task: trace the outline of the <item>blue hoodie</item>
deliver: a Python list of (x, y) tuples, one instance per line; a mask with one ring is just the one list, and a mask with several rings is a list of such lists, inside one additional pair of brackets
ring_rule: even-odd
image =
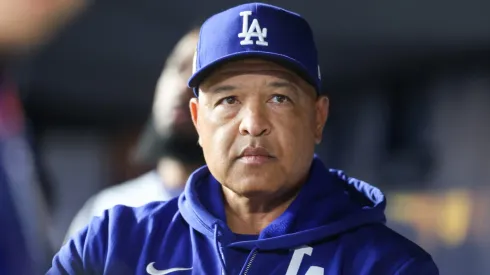
[(439, 272), (430, 255), (415, 244), (385, 226), (385, 199), (381, 191), (364, 182), (348, 177), (341, 171), (327, 169), (316, 156), (312, 164), (309, 177), (297, 197), (284, 213), (262, 231), (259, 236), (236, 235), (227, 227), (220, 183), (209, 173), (208, 167), (202, 167), (191, 175), (184, 192), (180, 197), (166, 202), (156, 202), (137, 208), (117, 206), (96, 219), (76, 237), (68, 242), (55, 257), (48, 274), (103, 274), (107, 275), (138, 274), (188, 274), (231, 275), (274, 274), (297, 275), (346, 274), (367, 275), (400, 274), (435, 275)]

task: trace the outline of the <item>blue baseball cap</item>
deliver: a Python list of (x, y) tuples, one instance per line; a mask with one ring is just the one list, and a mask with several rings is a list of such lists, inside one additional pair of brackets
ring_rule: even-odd
[(247, 58), (259, 58), (271, 61), (283, 66), (293, 71), (313, 86), (319, 94), (321, 87), (321, 76), (316, 47), (312, 31), (307, 21), (298, 14), (272, 5), (260, 3), (250, 3), (237, 6), (217, 14), (206, 20), (201, 27), (193, 65), (193, 73), (188, 82), (188, 86), (193, 89), (196, 96), (198, 95), (198, 88), (200, 84), (213, 70), (227, 62)]

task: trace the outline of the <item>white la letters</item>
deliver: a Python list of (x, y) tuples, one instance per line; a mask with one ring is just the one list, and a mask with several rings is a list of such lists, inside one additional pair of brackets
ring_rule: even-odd
[(324, 275), (324, 269), (321, 267), (315, 266), (311, 266), (308, 270), (305, 275)]
[[(297, 248), (294, 252), (291, 260), (285, 275), (298, 275), (301, 263), (305, 254), (309, 256), (311, 256), (313, 252), (313, 248), (308, 246), (302, 246), (304, 247)], [(311, 266), (308, 270), (305, 275), (324, 275), (324, 269), (321, 267), (315, 266)]]
[(253, 13), (250, 11), (243, 11), (239, 13), (243, 20), (242, 23), (242, 32), (238, 34), (238, 38), (244, 38), (240, 42), (241, 45), (253, 45), (252, 36), (259, 39), (255, 41), (255, 45), (268, 46), (268, 42), (264, 40), (267, 36), (267, 28), (261, 28), (257, 19), (254, 18), (249, 28), (249, 17)]

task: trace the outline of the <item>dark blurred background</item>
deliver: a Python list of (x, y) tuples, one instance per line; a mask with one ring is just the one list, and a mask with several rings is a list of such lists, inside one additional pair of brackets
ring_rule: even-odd
[[(296, 11), (308, 19), (314, 30), (320, 54), (324, 88), (331, 101), (331, 113), (325, 132), (324, 142), (318, 148), (318, 153), (331, 167), (345, 170), (349, 175), (360, 178), (380, 187), (387, 194), (389, 225), (428, 250), (433, 256), (443, 274), (490, 274), (490, 98), (490, 1), (477, 0), (373, 1), (306, 1), (281, 0), (268, 2)], [(81, 16), (71, 23), (48, 44), (10, 64), (24, 106), (36, 152), (36, 160), (42, 171), (41, 184), (53, 215), (51, 239), (55, 246), (59, 246), (73, 216), (89, 197), (103, 188), (137, 176), (151, 168), (133, 164), (129, 156), (150, 113), (155, 85), (169, 52), (182, 35), (210, 15), (244, 1), (210, 0), (206, 1), (96, 0)]]

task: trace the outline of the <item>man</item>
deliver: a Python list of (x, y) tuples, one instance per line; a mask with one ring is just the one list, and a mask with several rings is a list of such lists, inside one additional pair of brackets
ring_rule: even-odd
[(207, 165), (197, 170), (190, 176), (184, 193), (178, 198), (165, 203), (152, 203), (137, 209), (119, 206), (107, 211), (76, 237), (65, 245), (54, 259), (50, 274), (282, 274), (288, 275), (341, 274), (438, 274), (438, 270), (430, 256), (418, 246), (386, 227), (384, 212), (386, 202), (381, 191), (364, 182), (348, 177), (340, 171), (328, 170), (314, 154), (314, 147), (321, 139), (328, 112), (328, 98), (319, 94), (321, 82), (313, 36), (308, 23), (297, 14), (266, 4), (253, 3), (238, 6), (212, 16), (202, 25), (194, 63), (194, 72), (189, 81), (197, 97), (190, 100), (190, 109)]
[(152, 117), (140, 141), (137, 156), (138, 160), (148, 162), (157, 163), (157, 168), (137, 178), (116, 186), (105, 189), (88, 200), (73, 220), (67, 234), (66, 239), (70, 238), (89, 223), (93, 216), (100, 215), (107, 209), (119, 204), (135, 207), (154, 201), (165, 201), (177, 196), (181, 193), (190, 174), (198, 167), (204, 163), (202, 151), (197, 143), (197, 133), (193, 125), (188, 108), (188, 103), (193, 94), (192, 90), (188, 88), (186, 82), (192, 73), (192, 60), (198, 38), (199, 30), (195, 29), (188, 33), (177, 43), (169, 57), (157, 85), (153, 108)]
[(0, 220), (2, 225), (0, 237), (0, 274), (38, 274), (44, 271), (49, 263), (53, 251), (47, 236), (49, 218), (47, 213), (46, 204), (38, 183), (39, 175), (27, 137), (26, 123), (22, 106), (17, 91), (16, 86), (7, 75), (6, 68), (8, 63), (12, 62), (18, 55), (43, 43), (61, 26), (81, 10), (86, 1), (74, 0), (59, 1), (55, 0), (38, 1), (24, 0), (0, 0)]

